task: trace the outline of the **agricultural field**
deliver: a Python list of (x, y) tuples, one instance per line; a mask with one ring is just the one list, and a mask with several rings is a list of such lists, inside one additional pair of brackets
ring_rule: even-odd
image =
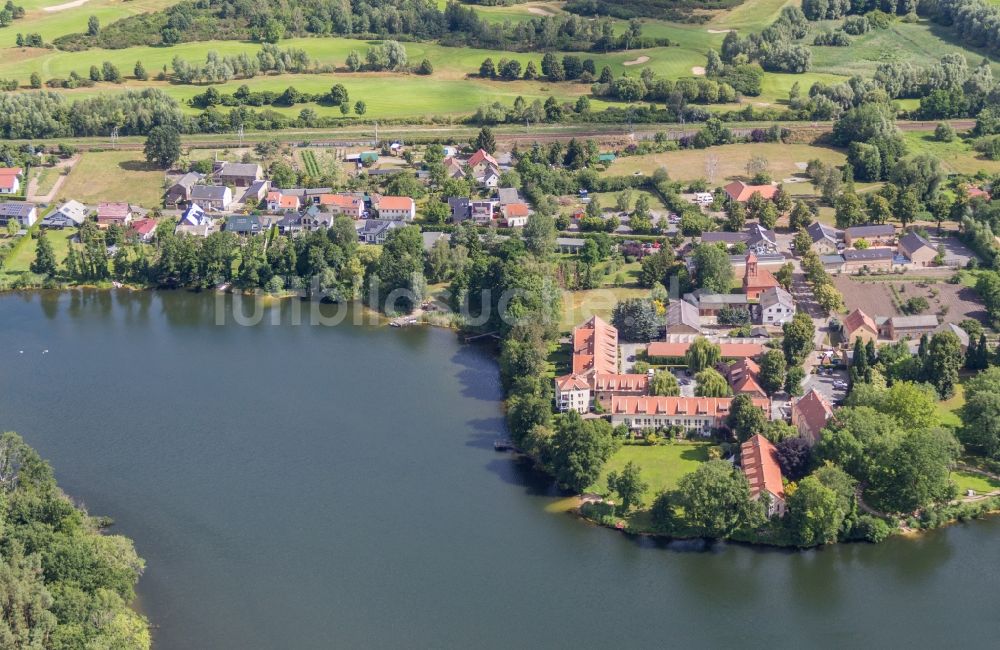
[(105, 151), (85, 153), (74, 167), (60, 191), (57, 200), (72, 198), (84, 203), (95, 203), (101, 201), (125, 201), (147, 208), (160, 207), (162, 198), (164, 179), (163, 170), (148, 166), (140, 151)]
[(833, 277), (834, 285), (843, 293), (847, 312), (859, 308), (874, 318), (882, 316), (887, 317), (901, 314), (896, 305), (914, 297), (924, 297), (930, 306), (924, 313), (938, 315), (939, 321), (957, 324), (966, 319), (974, 319), (985, 323), (987, 315), (981, 300), (975, 290), (962, 284), (951, 284), (944, 282), (897, 281), (890, 279), (867, 281), (843, 275)]

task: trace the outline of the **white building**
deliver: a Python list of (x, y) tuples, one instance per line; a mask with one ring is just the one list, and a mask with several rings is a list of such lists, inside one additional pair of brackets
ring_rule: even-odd
[(587, 413), (590, 409), (591, 394), (589, 382), (580, 375), (569, 374), (555, 379), (555, 388), (557, 409), (561, 412), (575, 411), (582, 414)]

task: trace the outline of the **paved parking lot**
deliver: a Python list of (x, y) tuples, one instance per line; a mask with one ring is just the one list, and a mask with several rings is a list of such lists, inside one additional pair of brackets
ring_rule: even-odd
[(945, 250), (944, 258), (946, 266), (952, 266), (965, 267), (970, 259), (974, 258), (978, 259), (974, 252), (955, 237), (949, 236), (939, 237), (931, 234), (928, 238), (929, 241), (936, 249), (939, 245), (943, 245)]
[(815, 389), (826, 399), (832, 404), (843, 399), (846, 393), (846, 389), (839, 389), (834, 387), (834, 382), (839, 381), (848, 382), (848, 372), (845, 370), (833, 370), (831, 374), (825, 374), (826, 370), (823, 374), (811, 374), (807, 376), (803, 383), (803, 394)]

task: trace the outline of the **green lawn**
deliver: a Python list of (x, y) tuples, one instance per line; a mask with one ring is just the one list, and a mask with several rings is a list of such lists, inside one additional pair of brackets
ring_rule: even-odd
[(1000, 481), (977, 473), (965, 471), (956, 471), (951, 473), (951, 478), (955, 483), (959, 490), (960, 496), (965, 496), (967, 490), (972, 489), (978, 494), (983, 494), (998, 490), (1000, 490)]
[(696, 470), (699, 464), (707, 461), (710, 443), (692, 442), (682, 442), (673, 444), (655, 446), (635, 445), (624, 445), (618, 449), (605, 465), (599, 479), (592, 485), (587, 488), (588, 492), (607, 493), (606, 478), (609, 472), (622, 470), (629, 461), (633, 462), (640, 467), (642, 479), (650, 486), (644, 494), (643, 502), (648, 506), (659, 492), (675, 488), (679, 479), (683, 476)]
[[(36, 255), (36, 240), (26, 236), (18, 244), (12, 255), (6, 259), (0, 273), (0, 284), (5, 285), (30, 272), (29, 268)], [(62, 264), (67, 254), (69, 245), (69, 239), (76, 234), (76, 229), (46, 231), (46, 235), (52, 245), (57, 263)]]
[(23, 6), (26, 10), (26, 16), (13, 22), (8, 28), (0, 30), (0, 47), (15, 47), (17, 33), (39, 33), (47, 43), (59, 36), (76, 32), (86, 32), (89, 16), (96, 16), (102, 25), (108, 25), (117, 20), (133, 15), (152, 12), (176, 4), (178, 0), (89, 0), (83, 5), (50, 12), (43, 11), (44, 7), (55, 7), (65, 4), (65, 0), (19, 0), (14, 4)]
[(919, 132), (902, 132), (910, 154), (929, 154), (939, 159), (943, 169), (947, 173), (973, 174), (981, 170), (991, 174), (1000, 173), (1000, 161), (987, 160), (974, 150), (968, 140), (958, 138), (948, 143), (935, 140), (932, 134)]
[(955, 391), (955, 395), (949, 399), (944, 401), (938, 402), (937, 410), (943, 425), (957, 428), (961, 426), (962, 422), (958, 412), (965, 405), (964, 387), (962, 384), (958, 384)]
[(164, 171), (148, 166), (140, 151), (84, 152), (58, 193), (56, 200), (74, 199), (84, 203), (95, 203), (101, 201), (125, 201), (148, 208), (160, 207), (163, 191)]
[(609, 321), (615, 305), (618, 301), (628, 298), (641, 298), (648, 297), (649, 293), (647, 289), (632, 287), (605, 287), (599, 289), (563, 292), (563, 314), (560, 324), (561, 331), (570, 331), (574, 327), (595, 315)]

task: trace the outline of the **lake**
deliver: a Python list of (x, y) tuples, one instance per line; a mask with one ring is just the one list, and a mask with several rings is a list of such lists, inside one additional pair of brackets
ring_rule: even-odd
[(544, 478), (491, 447), (504, 434), (496, 365), (488, 349), (463, 345), (447, 330), (358, 326), (258, 325), (216, 324), (215, 294), (77, 291), (0, 296), (0, 427), (17, 431), (52, 464), (62, 487), (94, 513), (115, 518), (113, 530), (132, 537), (148, 568), (139, 584), (140, 606), (152, 621), (156, 648), (275, 648), (744, 647), (994, 647), (1000, 634), (1000, 519), (975, 522), (912, 538), (794, 553), (718, 544), (704, 550), (685, 544), (667, 545), (587, 525), (558, 509), (559, 495)]

